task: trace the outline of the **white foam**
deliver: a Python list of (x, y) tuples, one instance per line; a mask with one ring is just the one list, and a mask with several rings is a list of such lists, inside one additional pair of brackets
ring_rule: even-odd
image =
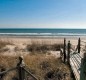
[(9, 35), (19, 36), (17, 35), (22, 36), (86, 36), (86, 34), (82, 34), (74, 33), (0, 33), (0, 35), (8, 35), (11, 36)]

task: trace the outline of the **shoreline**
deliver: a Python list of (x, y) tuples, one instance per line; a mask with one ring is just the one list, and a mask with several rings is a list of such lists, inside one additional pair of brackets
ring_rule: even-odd
[(0, 38), (24, 38), (29, 39), (27, 38), (36, 39), (65, 39), (63, 38), (70, 39), (76, 39), (81, 38), (82, 39), (86, 39), (86, 36), (69, 36), (71, 35), (67, 36), (59, 36), (61, 35), (57, 36), (32, 36), (34, 35), (30, 36), (18, 35), (19, 36), (15, 35), (0, 35)]

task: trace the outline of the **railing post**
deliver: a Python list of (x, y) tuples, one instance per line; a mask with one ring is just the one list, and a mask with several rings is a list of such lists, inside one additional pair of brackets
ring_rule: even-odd
[(80, 80), (86, 80), (86, 53), (84, 53), (84, 58), (82, 58), (81, 63), (80, 76)]
[(80, 45), (81, 41), (79, 37), (78, 42), (78, 47), (77, 45), (78, 49), (78, 53), (80, 53)]
[(64, 64), (66, 61), (66, 39), (64, 37), (64, 45), (63, 49), (64, 59)]
[(19, 67), (19, 80), (24, 80), (23, 77), (23, 68), (21, 67)]
[(23, 68), (25, 66), (22, 64), (23, 60), (22, 57), (19, 57), (19, 61), (21, 61), (17, 64), (18, 68), (19, 78), (19, 80), (24, 80), (25, 78), (25, 72)]
[(67, 63), (70, 64), (70, 41), (68, 41), (68, 49), (67, 47), (68, 51), (67, 49), (68, 52), (67, 55), (68, 53), (67, 58)]

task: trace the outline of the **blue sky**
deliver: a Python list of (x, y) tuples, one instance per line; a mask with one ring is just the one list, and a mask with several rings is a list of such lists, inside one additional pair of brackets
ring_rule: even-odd
[(0, 0), (0, 28), (86, 28), (86, 0)]

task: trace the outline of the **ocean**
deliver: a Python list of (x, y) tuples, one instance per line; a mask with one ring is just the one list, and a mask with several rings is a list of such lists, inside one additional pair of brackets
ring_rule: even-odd
[(86, 36), (86, 29), (50, 29), (46, 28), (48, 29), (42, 28), (44, 29), (38, 28), (2, 28), (4, 29), (0, 29), (0, 35), (9, 35), (13, 36), (13, 35), (17, 36), (21, 35), (22, 36)]

